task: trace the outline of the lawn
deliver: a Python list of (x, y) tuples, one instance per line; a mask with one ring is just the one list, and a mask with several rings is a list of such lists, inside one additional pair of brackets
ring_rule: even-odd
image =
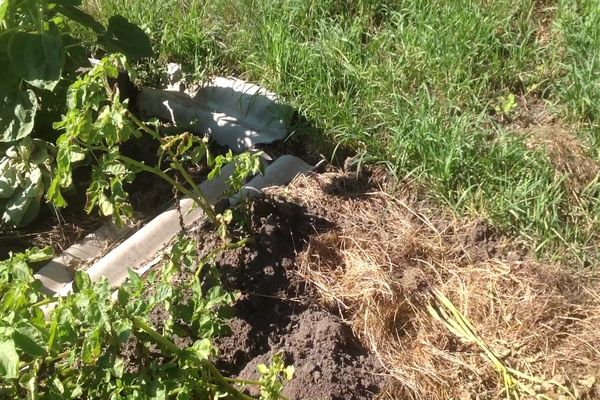
[[(296, 126), (296, 139), (311, 142), (329, 159), (342, 147), (356, 152), (356, 164), (384, 164), (401, 182), (414, 182), (426, 188), (427, 196), (460, 215), (489, 219), (500, 231), (511, 234), (543, 258), (563, 259), (580, 266), (595, 263), (600, 211), (597, 196), (600, 185), (597, 178), (600, 132), (600, 5), (593, 1), (430, 1), (386, 1), (286, 0), (145, 1), (89, 0), (86, 9), (102, 20), (117, 12), (140, 24), (150, 34), (161, 62), (181, 62), (192, 79), (201, 79), (216, 74), (237, 76), (261, 84), (278, 93), (311, 123)], [(145, 66), (151, 77), (159, 65)]]

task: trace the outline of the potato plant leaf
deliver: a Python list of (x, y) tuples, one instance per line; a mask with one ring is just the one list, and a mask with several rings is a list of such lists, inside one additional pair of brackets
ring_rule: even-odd
[(2, 339), (0, 342), (0, 377), (8, 379), (13, 379), (18, 377), (18, 368), (19, 358), (14, 341), (11, 339)]
[(18, 349), (27, 354), (34, 357), (41, 357), (47, 354), (45, 350), (38, 342), (41, 338), (41, 334), (30, 324), (22, 324), (22, 326), (14, 331), (13, 335), (13, 339), (15, 344)]
[(64, 63), (64, 51), (60, 36), (57, 32), (32, 33), (26, 32), (16, 32), (12, 37), (10, 41), (8, 52), (12, 67), (19, 75), (23, 79), (33, 86), (37, 87), (41, 89), (53, 90), (57, 84), (61, 77), (62, 68)]

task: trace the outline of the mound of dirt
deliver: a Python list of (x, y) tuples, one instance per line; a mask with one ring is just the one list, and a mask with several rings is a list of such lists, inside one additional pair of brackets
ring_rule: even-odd
[(299, 279), (312, 287), (321, 303), (340, 313), (363, 344), (379, 357), (387, 372), (396, 379), (384, 392), (391, 399), (445, 399), (558, 398), (596, 399), (600, 394), (597, 384), (600, 361), (600, 338), (597, 334), (600, 324), (599, 273), (587, 270), (574, 271), (566, 266), (539, 263), (528, 257), (525, 252), (497, 233), (482, 220), (464, 221), (431, 210), (426, 203), (417, 202), (410, 192), (398, 192), (394, 197), (377, 188), (366, 189), (350, 181), (347, 175), (335, 173), (298, 178), (285, 188), (274, 188), (266, 192), (268, 196), (305, 207), (313, 215), (322, 215), (337, 223), (336, 229), (315, 232), (297, 257)]
[[(230, 321), (231, 335), (217, 339), (216, 343), (220, 353), (217, 366), (231, 375), (246, 379), (258, 379), (257, 364), (268, 363), (273, 354), (280, 353), (286, 363), (296, 366), (294, 378), (285, 385), (284, 394), (288, 399), (371, 399), (387, 384), (382, 367), (377, 358), (360, 344), (348, 326), (336, 315), (317, 305), (311, 288), (296, 280), (295, 261), (297, 252), (302, 251), (311, 235), (334, 229), (334, 223), (310, 213), (296, 204), (263, 197), (252, 204), (250, 224), (255, 240), (255, 245), (223, 254), (217, 262), (227, 289), (240, 291), (243, 295), (234, 307), (234, 318)], [(250, 394), (257, 395), (253, 388), (249, 388)]]

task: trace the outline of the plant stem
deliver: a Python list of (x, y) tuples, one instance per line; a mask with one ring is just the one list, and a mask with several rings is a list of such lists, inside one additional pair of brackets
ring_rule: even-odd
[(54, 297), (49, 297), (45, 299), (33, 304), (32, 307), (36, 308), (48, 304), (53, 303), (58, 301), (58, 298)]
[(220, 383), (222, 387), (226, 389), (234, 398), (241, 400), (256, 400), (252, 397), (244, 394), (231, 385), (227, 380), (220, 372), (210, 361), (206, 360), (202, 360), (202, 364), (208, 369), (218, 383)]
[[(227, 243), (220, 246), (212, 250), (206, 255), (202, 259), (203, 262), (208, 259), (226, 250), (231, 250), (243, 247), (247, 244), (253, 242), (252, 238), (244, 238), (237, 242), (233, 243)], [(195, 273), (196, 279), (200, 274), (202, 268), (198, 268)]]
[(142, 318), (138, 317), (130, 317), (131, 320), (135, 328), (144, 332), (149, 335), (154, 342), (158, 344), (170, 353), (174, 355), (179, 355), (180, 351), (178, 347), (171, 341), (159, 333), (153, 328), (146, 323)]
[(119, 158), (126, 163), (147, 172), (152, 173), (160, 177), (178, 189), (178, 190), (187, 195), (202, 209), (210, 220), (216, 225), (218, 222), (216, 214), (208, 202), (201, 193), (202, 192), (196, 193), (186, 188), (177, 182), (161, 170), (147, 165), (129, 157), (119, 154)]
[[(184, 178), (192, 188), (194, 193), (198, 194), (198, 198), (203, 204), (197, 203), (203, 210), (208, 209), (213, 211), (212, 207), (204, 195), (199, 187), (189, 174), (178, 161), (173, 161), (171, 162), (178, 172), (179, 171)], [(173, 159), (175, 160), (175, 156), (172, 155)], [(215, 215), (215, 221), (216, 219), (216, 213)]]
[(253, 380), (249, 380), (237, 378), (234, 378), (224, 377), (225, 380), (232, 383), (246, 384), (253, 385), (261, 385), (260, 381)]
[[(135, 328), (144, 332), (150, 336), (153, 341), (173, 355), (178, 356), (182, 353), (180, 350), (173, 342), (166, 338), (149, 325), (140, 317), (130, 317), (134, 327)], [(255, 399), (242, 393), (230, 384), (215, 366), (208, 360), (200, 360), (193, 358), (191, 359), (207, 369), (217, 382), (221, 384), (222, 388), (231, 394), (235, 398), (241, 400), (255, 400)]]
[(140, 129), (149, 134), (155, 139), (160, 142), (161, 142), (161, 138), (159, 133), (152, 129), (151, 129), (139, 119), (131, 112), (127, 110), (127, 113), (129, 117)]
[[(215, 224), (217, 223), (216, 214), (198, 186), (194, 181), (189, 174), (177, 160), (176, 155), (169, 151), (173, 165), (181, 174), (191, 187), (196, 196), (193, 197), (194, 201), (196, 202)], [(142, 130), (150, 135), (159, 142), (162, 142), (160, 134), (156, 131), (150, 128), (140, 120), (132, 113), (128, 111), (128, 115), (133, 122)], [(179, 189), (179, 186), (175, 186)], [(191, 196), (190, 194), (185, 193)]]

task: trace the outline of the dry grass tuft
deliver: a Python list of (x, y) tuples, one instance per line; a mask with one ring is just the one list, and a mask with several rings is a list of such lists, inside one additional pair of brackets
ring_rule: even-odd
[(527, 145), (532, 148), (540, 148), (544, 150), (557, 171), (566, 176), (566, 184), (568, 189), (574, 194), (581, 192), (585, 187), (598, 178), (600, 171), (600, 166), (592, 159), (588, 155), (588, 150), (581, 140), (572, 133), (559, 125), (555, 124), (544, 125), (529, 129), (525, 132)]
[[(463, 223), (442, 215), (431, 215), (433, 223), (425, 216), (428, 211), (402, 194), (393, 197), (380, 190), (364, 193), (354, 191), (347, 176), (331, 173), (298, 178), (285, 189), (273, 189), (274, 194), (299, 203), (336, 223), (337, 229), (314, 236), (299, 258), (299, 275), (317, 288), (323, 302), (338, 309), (362, 341), (377, 354), (395, 382), (381, 398), (414, 399), (492, 399), (506, 397), (505, 389), (498, 369), (482, 349), (487, 347), (499, 363), (523, 375), (511, 375), (526, 388), (514, 392), (524, 396), (542, 395), (548, 398), (598, 398), (600, 393), (596, 385), (600, 363), (600, 306), (598, 274), (585, 271), (576, 272), (559, 265), (546, 265), (527, 260), (508, 262), (504, 256), (510, 254), (510, 245), (496, 243), (493, 257), (480, 257), (480, 247), (489, 245), (489, 236), (472, 233), (482, 227), (480, 222)], [(431, 310), (442, 307), (437, 292), (457, 307), (457, 315), (472, 324), (475, 339), (463, 336), (434, 318)], [(570, 395), (561, 389), (564, 384)]]

